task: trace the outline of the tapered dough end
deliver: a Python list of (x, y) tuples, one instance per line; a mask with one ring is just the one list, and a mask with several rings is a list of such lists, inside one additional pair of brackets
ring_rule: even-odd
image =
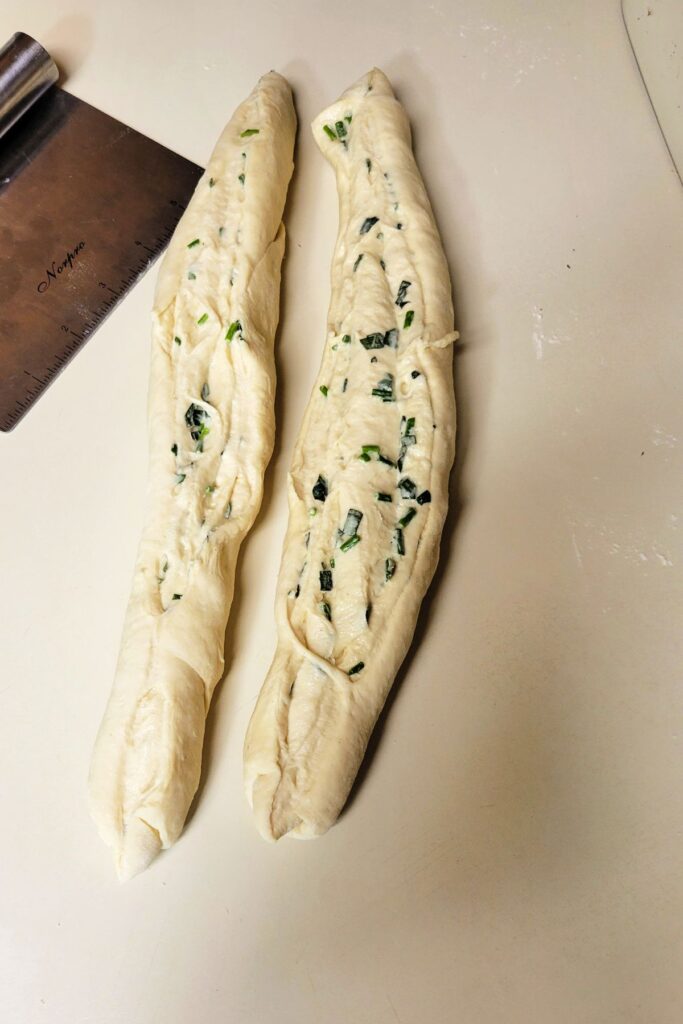
[(158, 831), (139, 818), (134, 818), (128, 825), (124, 834), (122, 835), (114, 856), (117, 874), (120, 881), (124, 882), (129, 880), (146, 869), (162, 849), (162, 844)]

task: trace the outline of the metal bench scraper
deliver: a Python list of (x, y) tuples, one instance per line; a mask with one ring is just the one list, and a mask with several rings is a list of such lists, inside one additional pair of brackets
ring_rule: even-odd
[(29, 36), (18, 32), (0, 52), (0, 430), (12, 428), (166, 246), (202, 172), (200, 167), (56, 86), (58, 71), (48, 52)]

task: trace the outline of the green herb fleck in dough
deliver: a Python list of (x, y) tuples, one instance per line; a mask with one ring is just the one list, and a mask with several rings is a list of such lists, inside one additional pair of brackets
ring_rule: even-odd
[(355, 261), (353, 265), (353, 272), (356, 272), (364, 254), (362, 253), (360, 254), (359, 254)]
[(343, 382), (342, 388), (342, 392), (346, 392), (348, 383), (348, 378), (345, 378)]
[(333, 579), (331, 570), (324, 569), (319, 572), (319, 578), (320, 590), (324, 592), (330, 592), (333, 588)]
[(371, 461), (371, 456), (365, 452), (361, 452), (361, 453), (358, 457), (360, 460), (367, 463)]
[(345, 344), (349, 344), (351, 341), (351, 336), (347, 334), (345, 334), (342, 338), (342, 342)]
[(405, 315), (403, 327), (404, 329), (408, 329), (411, 325), (413, 321), (414, 317), (414, 310), (408, 310)]
[(399, 521), (399, 526), (404, 529), (412, 520), (416, 516), (417, 512), (414, 507), (410, 507), (405, 514)]
[(420, 376), (421, 376), (420, 372), (414, 369), (411, 373), (411, 377), (412, 379), (416, 379)]
[(399, 286), (395, 303), (398, 307), (402, 308), (409, 303), (406, 297), (407, 290), (411, 286), (411, 282), (407, 280), (402, 280)]
[(414, 482), (409, 477), (404, 477), (399, 481), (398, 486), (401, 493), (402, 497), (409, 499), (415, 499), (417, 492), (417, 488)]
[(182, 344), (182, 340), (180, 337), (176, 336), (174, 338), (175, 344), (180, 346)]
[(396, 224), (396, 229), (398, 230), (402, 230), (403, 226), (403, 224), (399, 222), (399, 223)]
[(178, 453), (178, 446), (175, 442), (171, 447), (171, 451), (176, 457)]
[(393, 386), (394, 386), (394, 377), (390, 374), (386, 374), (371, 391), (372, 395), (380, 398), (383, 402), (388, 403), (395, 401)]
[(392, 496), (385, 492), (376, 492), (376, 500), (383, 502), (392, 502)]
[(378, 454), (379, 456), (380, 450), (380, 445), (370, 444), (368, 445), (362, 445), (362, 453)]
[(308, 511), (308, 515), (312, 518), (316, 516), (317, 514), (317, 509), (314, 507), (310, 507)]
[(335, 132), (328, 124), (323, 125), (323, 130), (329, 138), (333, 141), (337, 141), (337, 137)]
[(185, 414), (185, 421), (193, 440), (198, 441), (205, 436), (209, 431), (206, 425), (210, 420), (210, 415), (207, 410), (195, 403), (191, 403)]
[(371, 216), (364, 219), (359, 232), (361, 235), (365, 234), (370, 231), (373, 226), (378, 222), (379, 218), (376, 216)]
[(331, 569), (334, 569), (335, 567), (335, 559), (333, 558), (331, 559), (330, 560), (330, 565)]
[(216, 182), (216, 181), (212, 176), (209, 180), (209, 187), (212, 188), (213, 188)]
[(332, 620), (331, 608), (328, 602), (321, 602), (320, 609), (327, 620), (331, 622)]
[(384, 347), (384, 335), (376, 332), (377, 333), (370, 334), (360, 339), (360, 343), (366, 350), (377, 349)]
[(347, 123), (351, 123), (352, 119), (352, 115), (350, 114), (346, 114), (345, 117), (345, 119)]
[(360, 661), (351, 668), (349, 669), (348, 674), (350, 676), (357, 674), (365, 667), (364, 662)]
[(384, 334), (384, 346), (391, 348), (397, 348), (398, 344), (398, 332), (396, 328), (392, 328)]
[(392, 558), (387, 558), (385, 561), (385, 581), (389, 581), (393, 576), (396, 570), (396, 561)]
[(243, 186), (245, 183), (245, 174), (241, 172), (238, 176), (238, 179)]
[(187, 276), (188, 280), (196, 280), (196, 274), (189, 270)]
[(340, 140), (346, 138), (347, 134), (347, 128), (342, 120), (335, 122), (335, 127), (337, 136)]
[(178, 473), (175, 478), (175, 484), (177, 485), (182, 484), (186, 478), (186, 474), (182, 473)]
[(187, 248), (190, 249), (195, 247), (199, 245), (200, 244), (200, 240), (199, 238), (195, 238), (194, 240), (189, 243), (188, 242)]
[(323, 396), (326, 397), (328, 396), (328, 386), (326, 385), (321, 385), (319, 389)]
[(366, 606), (366, 624), (369, 624), (370, 619), (372, 612), (373, 606), (371, 602)]
[(312, 489), (312, 493), (315, 500), (325, 502), (328, 495), (328, 486), (326, 481), (320, 474)]
[(240, 138), (245, 138), (253, 136), (259, 134), (260, 130), (253, 128), (248, 128), (240, 133)]
[(176, 601), (181, 599), (183, 595), (178, 593), (174, 593), (172, 597), (172, 600)]
[(365, 160), (368, 173), (370, 173), (370, 172), (372, 168), (372, 162), (369, 158), (365, 158), (367, 159)]
[(241, 332), (242, 328), (240, 321), (236, 320), (231, 323), (227, 331), (225, 338), (226, 341), (231, 342), (236, 332), (239, 331)]
[(425, 490), (417, 496), (417, 503), (420, 505), (426, 504), (431, 502), (431, 494), (429, 490)]
[(397, 554), (401, 555), (405, 555), (405, 545), (403, 531), (401, 528), (397, 527), (394, 531), (393, 538), (394, 548)]
[(341, 532), (343, 537), (349, 537), (356, 534), (360, 523), (363, 517), (363, 513), (357, 509), (351, 508), (347, 511), (347, 515)]
[(379, 461), (384, 464), (394, 468), (396, 467), (396, 464), (390, 459), (386, 456), (380, 453), (379, 457)]
[(205, 312), (197, 321), (197, 325), (202, 325), (206, 322), (208, 321), (209, 317), (208, 313)]
[(346, 552), (352, 548), (361, 541), (361, 537), (355, 533), (354, 535), (350, 537), (341, 544), (340, 548), (342, 552)]
[(225, 509), (224, 514), (224, 518), (228, 520), (231, 516), (232, 512), (232, 506), (231, 502), (228, 502)]
[(213, 493), (216, 489), (217, 485), (218, 484), (214, 483), (206, 486), (205, 491), (206, 494), (209, 495)]

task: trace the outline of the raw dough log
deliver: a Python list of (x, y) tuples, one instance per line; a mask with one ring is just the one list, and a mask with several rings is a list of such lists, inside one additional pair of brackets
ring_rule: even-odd
[(240, 544), (259, 510), (264, 474), (273, 447), (275, 377), (273, 343), (279, 312), (280, 269), (284, 248), (283, 209), (290, 175), (296, 122), (289, 85), (273, 71), (262, 78), (224, 130), (187, 209), (177, 227), (159, 272), (154, 307), (149, 407), (150, 483), (147, 517), (137, 561), (114, 684), (93, 753), (89, 784), (91, 813), (105, 842), (113, 848), (118, 873), (123, 880), (144, 869), (160, 850), (177, 840), (199, 782), (205, 718), (215, 685), (222, 675), (225, 630), (233, 593), (235, 566)]
[(332, 294), (323, 360), (295, 448), (289, 480), (289, 519), (276, 597), (277, 651), (254, 710), (245, 741), (245, 786), (260, 831), (266, 838), (318, 836), (327, 830), (339, 815), (360, 765), (370, 735), (411, 640), (422, 599), (435, 569), (448, 497), (448, 477), (454, 454), (455, 414), (452, 374), (453, 311), (447, 266), (430, 205), (412, 153), (408, 121), (384, 74), (375, 68), (313, 122), (314, 138), (336, 172), (341, 216), (332, 270)]

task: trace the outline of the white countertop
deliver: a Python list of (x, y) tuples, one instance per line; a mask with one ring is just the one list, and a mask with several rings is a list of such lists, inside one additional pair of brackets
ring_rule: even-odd
[[(8, 1024), (524, 1024), (678, 1024), (683, 993), (683, 633), (681, 626), (683, 546), (683, 197), (626, 39), (617, 0), (519, 0), (165, 3), (4, 0), (0, 36), (22, 29), (42, 40), (67, 71), (66, 88), (201, 164), (235, 106), (271, 66), (291, 79), (301, 125), (291, 196), (278, 363), (278, 438), (260, 517), (241, 557), (225, 679), (210, 712), (201, 797), (180, 843), (137, 879), (121, 887), (85, 809), (85, 783), (92, 743), (111, 683), (142, 513), (146, 472), (145, 408), (153, 270), (131, 293), (13, 433), (0, 436), (2, 586), (0, 708), (0, 1019)], [(286, 509), (284, 484), (288, 460), (322, 347), (337, 210), (333, 177), (309, 137), (309, 120), (374, 63), (389, 74), (414, 124), (417, 156), (433, 201), (451, 266), (462, 338), (456, 358), (460, 451), (440, 567), (363, 782), (338, 826), (319, 842), (266, 845), (257, 834), (241, 791), (241, 745), (247, 721), (274, 647), (273, 597)]]

